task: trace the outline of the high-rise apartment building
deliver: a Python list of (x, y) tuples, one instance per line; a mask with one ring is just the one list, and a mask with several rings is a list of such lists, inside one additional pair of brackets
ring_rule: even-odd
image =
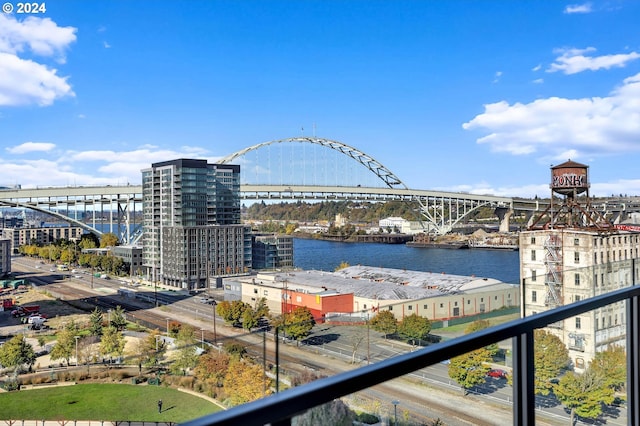
[[(528, 316), (634, 284), (640, 275), (636, 265), (640, 255), (640, 233), (616, 227), (589, 206), (587, 166), (570, 161), (552, 168), (551, 203), (547, 211), (538, 217), (528, 230), (520, 233), (521, 315)], [(567, 346), (574, 368), (578, 371), (584, 371), (597, 352), (605, 350), (612, 345), (625, 346), (625, 303), (620, 302), (550, 325), (547, 330), (560, 338)]]
[(240, 224), (240, 169), (239, 165), (211, 164), (205, 160), (189, 159), (178, 159), (154, 164), (149, 168), (142, 171), (143, 205), (143, 263), (149, 279), (170, 286), (192, 290), (211, 287), (211, 280), (217, 277), (247, 273), (251, 265), (251, 241), (250, 228)]

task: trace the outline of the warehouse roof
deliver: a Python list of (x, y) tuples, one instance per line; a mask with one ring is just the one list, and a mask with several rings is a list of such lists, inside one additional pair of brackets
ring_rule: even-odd
[(333, 272), (311, 270), (284, 272), (273, 274), (260, 274), (259, 277), (265, 278), (270, 275), (269, 284), (281, 287), (286, 281), (287, 289), (311, 293), (353, 293), (357, 297), (385, 300), (398, 300), (419, 299), (447, 295), (513, 288), (512, 284), (506, 284), (496, 279), (479, 277), (385, 268), (358, 265), (349, 267)]

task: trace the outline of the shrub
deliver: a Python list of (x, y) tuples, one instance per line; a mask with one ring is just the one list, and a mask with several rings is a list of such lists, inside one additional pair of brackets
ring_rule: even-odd
[(356, 420), (362, 423), (368, 424), (370, 425), (379, 423), (380, 419), (376, 415), (368, 413), (361, 413), (356, 416)]

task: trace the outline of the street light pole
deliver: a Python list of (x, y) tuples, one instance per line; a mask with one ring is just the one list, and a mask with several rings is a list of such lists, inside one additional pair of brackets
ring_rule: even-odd
[(212, 302), (213, 312), (213, 323), (214, 341), (214, 345), (217, 345), (217, 341), (216, 324), (216, 309), (217, 303), (214, 299)]
[(393, 400), (392, 403), (394, 406), (394, 426), (397, 426), (398, 423), (397, 418), (397, 407), (400, 402), (397, 400)]
[(74, 336), (75, 340), (75, 350), (76, 364), (76, 368), (78, 365), (78, 340), (80, 336), (76, 336), (78, 335)]

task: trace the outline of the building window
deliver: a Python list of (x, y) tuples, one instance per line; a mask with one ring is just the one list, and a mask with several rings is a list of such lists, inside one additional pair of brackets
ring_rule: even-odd
[(537, 293), (536, 291), (532, 291), (532, 302), (537, 302)]
[(536, 261), (536, 252), (535, 250), (531, 250), (531, 261)]
[(264, 292), (264, 296), (268, 296), (268, 290), (264, 290), (263, 294)]
[(412, 309), (412, 305), (408, 305), (407, 308), (410, 312)]
[(576, 329), (580, 329), (581, 327), (581, 319), (580, 317), (576, 317), (575, 320), (575, 327)]
[(472, 299), (468, 299), (467, 302), (468, 306), (470, 304), (471, 300)]
[(535, 236), (532, 236), (531, 239), (531, 244), (535, 244), (536, 240)]
[(458, 302), (456, 300), (454, 303), (454, 306), (458, 306)]
[(580, 245), (579, 242), (580, 242), (579, 238), (575, 238), (574, 240), (574, 244), (575, 246), (579, 246)]
[(424, 306), (423, 304), (423, 309), (428, 309), (428, 305), (426, 303)]
[(580, 275), (579, 273), (575, 273), (574, 278), (574, 285), (576, 286), (580, 286)]
[(575, 252), (574, 255), (574, 263), (578, 264), (579, 262), (580, 264), (580, 254), (579, 252)]
[(254, 294), (258, 294), (258, 289), (256, 288), (254, 288)]
[(575, 295), (574, 297), (574, 301), (577, 302), (581, 300), (581, 296), (579, 295)]
[(444, 306), (444, 304), (442, 303), (440, 303), (440, 308), (443, 308)]
[(531, 273), (531, 281), (534, 282), (536, 281), (537, 277), (537, 275), (536, 270), (532, 270)]

